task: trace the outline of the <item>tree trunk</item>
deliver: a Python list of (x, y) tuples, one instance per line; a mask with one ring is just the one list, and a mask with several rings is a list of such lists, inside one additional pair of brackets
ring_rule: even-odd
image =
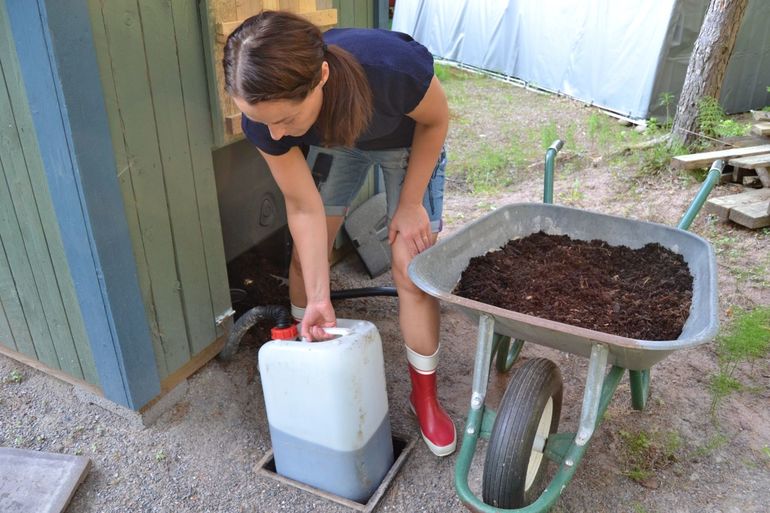
[(747, 5), (748, 0), (711, 0), (691, 56), (673, 124), (671, 141), (689, 145), (693, 142), (698, 131), (698, 105), (700, 100), (707, 96), (719, 99), (724, 76), (729, 62)]

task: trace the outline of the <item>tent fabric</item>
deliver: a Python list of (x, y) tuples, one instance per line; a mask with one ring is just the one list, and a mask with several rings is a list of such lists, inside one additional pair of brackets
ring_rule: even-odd
[[(514, 77), (544, 89), (559, 92), (589, 103), (598, 105), (632, 118), (645, 118), (666, 113), (659, 100), (663, 92), (679, 97), (690, 55), (709, 0), (657, 0), (653, 2), (639, 2), (635, 0), (593, 0), (579, 3), (569, 0), (484, 0), (397, 0), (392, 28), (409, 34), (426, 46), (434, 55)], [(766, 22), (770, 17), (770, 2), (750, 0), (723, 86), (722, 102), (728, 113), (763, 107), (770, 102), (766, 87), (770, 82), (770, 34)]]

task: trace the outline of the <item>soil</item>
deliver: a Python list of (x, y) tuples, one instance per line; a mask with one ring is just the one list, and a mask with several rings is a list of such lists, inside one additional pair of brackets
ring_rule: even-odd
[[(83, 455), (91, 459), (93, 468), (74, 496), (67, 513), (114, 512), (303, 512), (348, 513), (348, 509), (264, 477), (255, 465), (271, 447), (255, 353), (265, 338), (249, 337), (229, 364), (214, 359), (189, 378), (186, 395), (150, 428), (137, 428), (122, 417), (76, 397), (72, 386), (0, 355), (0, 446)], [(721, 367), (716, 341), (672, 353), (651, 370), (650, 399), (644, 411), (632, 410), (628, 380), (623, 379), (573, 478), (551, 512), (556, 513), (766, 513), (770, 499), (770, 360), (735, 363), (731, 376), (740, 386), (716, 404), (711, 383)], [(596, 110), (562, 97), (541, 95), (497, 81), (469, 79), (445, 84), (453, 115), (447, 146), (450, 156), (444, 208), (445, 238), (477, 217), (508, 203), (542, 201), (542, 153), (539, 149), (504, 169), (512, 184), (484, 194), (473, 194), (458, 173), (458, 154), (485, 146), (509, 145), (512, 133), (518, 141), (539, 140), (542, 127), (550, 127), (567, 142), (557, 159), (554, 203), (675, 226), (699, 188), (699, 182), (682, 171), (642, 175), (638, 155), (601, 144), (604, 132), (588, 121), (599, 120), (613, 141), (632, 131)], [(748, 230), (701, 213), (690, 229), (713, 244), (717, 260), (721, 326), (728, 327), (736, 311), (770, 304), (770, 230)], [(420, 441), (375, 511), (385, 513), (425, 512), (450, 513), (466, 511), (454, 490), (454, 467), (458, 454), (438, 460)], [(395, 298), (377, 297), (334, 302), (338, 318), (367, 319), (376, 325), (382, 338), (392, 431), (418, 438), (417, 425), (408, 405), (409, 384)], [(438, 395), (461, 434), (470, 405), (477, 325), (461, 313), (442, 304)], [(558, 365), (565, 383), (560, 432), (575, 432), (579, 421), (588, 359), (526, 342), (520, 359), (546, 357)], [(332, 289), (392, 285), (390, 272), (372, 280), (354, 253), (331, 269)], [(508, 375), (492, 370), (485, 404), (496, 409), (508, 383)], [(471, 489), (480, 495), (486, 442), (480, 441), (468, 476)], [(719, 185), (712, 196), (738, 193), (741, 185)], [(639, 480), (638, 467), (649, 472)], [(243, 289), (241, 281), (230, 285)]]
[(675, 340), (680, 334), (690, 311), (693, 281), (687, 265), (681, 256), (656, 243), (635, 250), (624, 246), (612, 246), (601, 240), (584, 241), (573, 240), (567, 235), (551, 235), (540, 232), (507, 243), (498, 250), (471, 259), (454, 293), (460, 296), (513, 311), (625, 337), (643, 340)]

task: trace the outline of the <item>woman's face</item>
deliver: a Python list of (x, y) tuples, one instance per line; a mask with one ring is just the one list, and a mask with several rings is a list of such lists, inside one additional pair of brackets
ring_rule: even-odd
[(275, 141), (285, 136), (299, 137), (305, 134), (317, 120), (323, 101), (323, 87), (328, 78), (329, 71), (328, 65), (325, 61), (322, 65), (322, 74), (320, 82), (312, 89), (303, 100), (271, 100), (250, 104), (238, 97), (233, 97), (234, 102), (241, 112), (253, 121), (265, 124), (268, 128), (271, 136)]

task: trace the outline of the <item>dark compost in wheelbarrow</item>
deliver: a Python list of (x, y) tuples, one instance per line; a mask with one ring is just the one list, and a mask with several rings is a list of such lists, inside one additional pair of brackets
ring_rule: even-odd
[(513, 311), (630, 338), (652, 340), (672, 340), (678, 338), (691, 308), (693, 279), (683, 257), (656, 243), (650, 243), (638, 249), (609, 245), (606, 241), (594, 240), (590, 241), (574, 240), (565, 235), (550, 235), (540, 232), (508, 242), (500, 249), (471, 259), (454, 293), (460, 296)]

